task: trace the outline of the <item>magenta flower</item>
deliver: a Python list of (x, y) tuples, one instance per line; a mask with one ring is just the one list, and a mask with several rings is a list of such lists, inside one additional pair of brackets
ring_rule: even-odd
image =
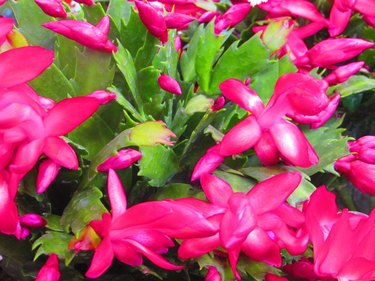
[(221, 275), (220, 274), (215, 266), (209, 266), (208, 269), (208, 271), (205, 277), (205, 281), (222, 281)]
[[(318, 114), (327, 108), (329, 101), (325, 94), (327, 83), (304, 74), (292, 73), (280, 77), (275, 87), (275, 93), (266, 107), (257, 94), (246, 86), (241, 81), (234, 79), (229, 79), (223, 82), (219, 86), (224, 96), (252, 114), (237, 124), (228, 132), (224, 136), (220, 144), (220, 154), (224, 156), (228, 156), (241, 153), (253, 147), (262, 163), (265, 165), (273, 165), (277, 163), (280, 157), (285, 161), (290, 164), (302, 167), (308, 167), (318, 162), (318, 157), (313, 148), (298, 127), (292, 123), (282, 118), (286, 115), (291, 116), (313, 116)], [(309, 87), (305, 86), (309, 83)]]
[(109, 170), (108, 179), (108, 195), (111, 205), (112, 215), (107, 213), (103, 215), (102, 220), (92, 221), (90, 225), (102, 239), (101, 243), (97, 247), (89, 269), (85, 275), (90, 278), (95, 278), (101, 275), (111, 264), (114, 257), (123, 263), (135, 266), (141, 265), (143, 261), (142, 256), (146, 257), (155, 264), (160, 267), (169, 270), (178, 270), (184, 267), (172, 264), (159, 254), (165, 254), (174, 244), (170, 237), (181, 238), (199, 237), (208, 234), (212, 234), (214, 230), (210, 223), (198, 212), (193, 208), (180, 205), (173, 201), (152, 201), (139, 204), (127, 209), (126, 197), (121, 182), (113, 170)]
[(107, 171), (111, 169), (114, 170), (120, 169), (124, 169), (129, 167), (134, 163), (141, 159), (142, 155), (139, 151), (131, 149), (123, 149), (125, 150), (120, 150), (117, 155), (110, 157), (105, 161), (98, 166), (97, 170), (101, 172)]
[(323, 79), (331, 85), (342, 83), (344, 82), (360, 70), (363, 66), (365, 62), (363, 61), (358, 61), (360, 62), (356, 62), (350, 63), (346, 65), (340, 66), (334, 70), (327, 76)]
[(215, 34), (219, 34), (225, 29), (233, 27), (245, 19), (248, 14), (250, 13), (251, 9), (251, 7), (249, 3), (242, 3), (244, 4), (240, 4), (234, 5), (228, 9), (225, 13), (217, 17), (215, 21)]
[(43, 10), (43, 12), (50, 16), (54, 17), (65, 18), (67, 17), (67, 14), (64, 9), (63, 2), (62, 0), (35, 0), (36, 4)]
[(349, 143), (349, 149), (352, 154), (339, 159), (335, 163), (335, 169), (339, 172), (346, 176), (358, 189), (364, 193), (368, 193), (375, 196), (375, 136), (366, 136), (354, 141)]
[(180, 86), (178, 82), (173, 78), (172, 77), (165, 74), (162, 74), (158, 79), (159, 86), (164, 90), (173, 94), (178, 95), (182, 94), (182, 91)]
[(294, 62), (298, 67), (309, 67), (313, 68), (315, 67), (330, 68), (334, 65), (348, 60), (353, 58), (361, 53), (365, 50), (374, 46), (375, 46), (375, 43), (356, 38), (342, 38), (334, 39), (330, 38), (332, 39), (327, 39), (320, 42), (315, 45), (303, 55), (296, 59)]
[(58, 257), (56, 254), (50, 254), (47, 261), (44, 265), (39, 271), (35, 280), (38, 281), (58, 281), (60, 278), (59, 262)]
[(139, 17), (149, 32), (163, 43), (168, 42), (168, 33), (166, 23), (162, 13), (155, 9), (151, 4), (141, 1), (136, 0), (135, 3), (139, 13)]
[(320, 187), (311, 195), (310, 200), (305, 209), (306, 223), (310, 239), (312, 243), (314, 252), (314, 271), (319, 276), (336, 278), (339, 280), (351, 280), (355, 281), (374, 280), (375, 276), (375, 256), (373, 251), (369, 251), (375, 244), (374, 228), (375, 214), (374, 210), (369, 216), (355, 212), (350, 212), (345, 208), (340, 214), (335, 201), (335, 195), (327, 191), (326, 187)]
[(170, 13), (164, 17), (166, 24), (167, 28), (169, 29), (173, 29), (182, 30), (187, 29), (190, 23), (195, 20), (195, 18), (191, 16), (185, 14), (179, 13)]
[[(187, 199), (182, 199), (177, 202), (181, 203), (190, 204), (203, 211), (205, 215), (217, 228), (217, 232), (202, 238), (186, 239), (181, 243), (178, 253), (179, 257), (184, 259), (197, 257), (213, 250), (220, 246), (224, 248), (228, 254), (229, 262), (237, 279), (241, 279), (235, 267), (241, 251), (251, 259), (268, 263), (275, 266), (281, 266), (280, 248), (285, 248), (292, 254), (300, 254), (305, 251), (307, 244), (307, 237), (297, 231), (304, 225), (304, 215), (299, 211), (284, 202), (297, 187), (303, 177), (298, 173), (285, 173), (273, 177), (257, 184), (246, 194), (238, 192), (233, 192), (229, 184), (213, 175), (206, 174), (201, 177), (202, 187), (210, 204), (206, 206), (203, 202), (199, 204)], [(272, 196), (269, 195), (272, 188)]]
[(104, 16), (99, 22), (96, 26), (93, 25), (87, 22), (76, 20), (63, 20), (52, 22), (42, 24), (42, 26), (62, 35), (83, 45), (89, 48), (101, 51), (110, 52), (117, 52), (117, 47), (108, 39), (108, 35), (110, 26), (110, 21), (108, 16)]

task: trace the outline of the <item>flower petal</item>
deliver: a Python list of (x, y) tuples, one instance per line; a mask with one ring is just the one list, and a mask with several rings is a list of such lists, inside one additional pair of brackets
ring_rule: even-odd
[(204, 174), (201, 178), (201, 182), (202, 188), (208, 200), (214, 204), (219, 206), (222, 207), (226, 207), (229, 199), (233, 193), (231, 186), (228, 183), (221, 179), (213, 175), (208, 174)]
[(98, 247), (95, 251), (95, 253), (91, 262), (91, 264), (88, 270), (85, 275), (86, 277), (91, 278), (96, 278), (100, 276), (111, 266), (113, 258), (114, 258), (114, 254), (111, 242), (109, 238), (104, 238), (106, 239), (103, 239)]
[(127, 205), (127, 201), (123, 186), (119, 178), (115, 172), (111, 169), (109, 169), (108, 174), (107, 190), (112, 212), (112, 216), (114, 220), (115, 219), (126, 212)]
[(78, 169), (78, 160), (76, 155), (73, 149), (63, 140), (57, 137), (50, 137), (45, 140), (45, 145), (43, 151), (43, 152), (57, 164), (67, 168), (70, 169), (74, 169), (74, 170)]

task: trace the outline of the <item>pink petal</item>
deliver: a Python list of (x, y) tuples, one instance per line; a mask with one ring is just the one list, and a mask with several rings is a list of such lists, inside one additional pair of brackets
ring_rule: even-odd
[(177, 95), (181, 95), (182, 93), (181, 87), (180, 86), (178, 82), (173, 78), (172, 77), (165, 74), (162, 74), (158, 79), (158, 81), (160, 88), (173, 94)]
[(250, 233), (245, 241), (242, 246), (242, 251), (250, 258), (258, 261), (265, 262), (272, 265), (279, 267), (282, 263), (280, 252), (280, 249), (276, 242), (271, 239), (263, 230), (257, 228)]
[(255, 145), (261, 136), (262, 133), (257, 121), (251, 114), (250, 116), (243, 120), (233, 127), (230, 131), (226, 133), (222, 140), (220, 144), (220, 154), (224, 156), (228, 156), (238, 154), (243, 152), (249, 149)]
[(218, 86), (225, 97), (242, 108), (252, 113), (256, 116), (259, 116), (262, 111), (264, 110), (264, 106), (263, 102), (256, 93), (256, 92), (245, 85), (242, 81), (235, 79), (227, 79)]
[(207, 150), (207, 151), (199, 160), (195, 166), (192, 174), (191, 181), (194, 181), (198, 179), (203, 175), (207, 173), (211, 173), (224, 161), (224, 157), (220, 155), (220, 147), (219, 145), (215, 145)]
[(151, 261), (158, 266), (164, 269), (171, 270), (180, 270), (184, 268), (184, 266), (178, 266), (171, 263), (161, 256), (157, 254), (145, 247), (141, 244), (135, 241), (131, 240), (127, 240), (127, 242), (133, 246)]
[(102, 163), (97, 167), (97, 170), (101, 172), (110, 170), (111, 169), (115, 170), (120, 169), (125, 169), (129, 167), (134, 163), (140, 159), (141, 159), (142, 155), (139, 151), (131, 149), (123, 149), (125, 150), (120, 150), (117, 155), (110, 157)]
[(201, 178), (201, 182), (202, 188), (208, 200), (214, 204), (223, 207), (227, 207), (227, 204), (229, 199), (233, 193), (231, 186), (228, 183), (221, 179), (213, 175), (208, 174), (204, 174)]
[(38, 194), (40, 194), (44, 192), (49, 186), (56, 177), (57, 176), (60, 169), (60, 165), (56, 164), (53, 160), (47, 159), (41, 163), (38, 169), (38, 173), (36, 183), (36, 189)]
[(10, 171), (21, 174), (25, 174), (31, 170), (36, 163), (40, 156), (44, 147), (44, 139), (38, 139), (33, 141), (19, 146), (13, 159), (9, 167)]
[(59, 262), (58, 257), (56, 254), (53, 254), (49, 255), (48, 259), (44, 265), (40, 270), (37, 275), (35, 281), (58, 281), (60, 278)]
[(97, 278), (99, 277), (111, 266), (113, 258), (114, 258), (114, 254), (111, 242), (109, 238), (106, 238), (101, 241), (100, 245), (96, 248), (95, 253), (91, 262), (91, 264), (88, 270), (85, 275), (86, 277), (91, 278)]
[(220, 246), (221, 244), (219, 237), (219, 233), (215, 234), (215, 235), (203, 238), (195, 238), (183, 240), (183, 241), (180, 245), (178, 251), (178, 257), (182, 259), (186, 259), (195, 258), (203, 255), (212, 251)]
[(65, 99), (56, 104), (48, 113), (44, 120), (46, 132), (51, 136), (60, 136), (65, 135), (77, 127), (92, 115), (97, 110), (100, 105), (100, 103), (97, 99), (89, 97), (75, 97), (73, 98)]
[(12, 31), (14, 23), (13, 19), (3, 17), (5, 18), (0, 18), (0, 45), (2, 45), (6, 39), (6, 35), (11, 31)]
[(112, 243), (115, 255), (118, 260), (123, 263), (126, 264), (133, 266), (138, 266), (142, 265), (143, 261), (142, 255), (130, 244), (125, 240), (117, 240)]
[[(261, 214), (275, 209), (282, 205), (289, 196), (298, 186), (302, 179), (301, 173), (296, 172), (287, 172), (289, 173), (284, 173), (274, 176), (255, 185), (247, 194), (247, 199), (250, 204), (258, 214)], [(267, 201), (267, 204), (263, 203)]]
[(255, 144), (254, 149), (262, 164), (266, 166), (276, 165), (279, 161), (279, 153), (275, 144), (272, 137), (269, 132), (265, 131), (266, 132), (263, 132), (261, 137), (257, 143)]
[(108, 172), (108, 178), (107, 187), (108, 195), (111, 207), (113, 220), (114, 219), (115, 219), (126, 212), (127, 205), (127, 201), (123, 186), (122, 185), (120, 180), (116, 173), (111, 169)]
[(65, 167), (69, 169), (74, 169), (74, 170), (78, 169), (78, 160), (76, 155), (74, 151), (65, 141), (60, 138), (56, 137), (48, 137), (50, 138), (46, 138), (44, 147), (43, 152), (57, 164), (61, 166)]
[(53, 51), (48, 50), (41, 47), (35, 46), (29, 46), (9, 50), (0, 54), (0, 88), (7, 88), (21, 84), (29, 81), (35, 78), (49, 66), (51, 65), (53, 61), (54, 55)]
[(279, 151), (283, 159), (296, 166), (304, 167), (309, 167), (318, 163), (319, 159), (313, 148), (308, 141), (302, 132), (298, 128), (297, 126), (289, 122), (285, 122), (281, 123), (277, 123), (270, 128), (270, 132)]
[(35, 0), (35, 2), (43, 11), (45, 13), (50, 16), (54, 17), (65, 18), (67, 17), (67, 13), (65, 12), (62, 0)]
[(14, 193), (9, 190), (8, 178), (5, 172), (1, 172), (0, 175), (0, 217), (2, 218), (0, 222), (0, 232), (6, 234), (12, 235), (16, 234), (17, 230), (19, 227), (18, 210), (16, 205), (12, 197), (11, 193)]

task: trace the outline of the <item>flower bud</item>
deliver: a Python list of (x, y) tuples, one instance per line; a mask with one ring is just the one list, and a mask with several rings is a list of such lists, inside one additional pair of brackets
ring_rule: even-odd
[(158, 79), (159, 86), (164, 90), (176, 95), (178, 95), (182, 94), (182, 91), (180, 86), (178, 82), (173, 78), (165, 74), (162, 74)]
[(344, 82), (357, 72), (363, 67), (364, 63), (363, 61), (358, 61), (360, 62), (355, 62), (344, 65), (337, 68), (324, 78), (325, 81), (331, 85), (342, 83)]
[(208, 271), (205, 277), (205, 281), (222, 281), (221, 275), (220, 274), (215, 266), (208, 266)]
[(124, 169), (129, 167), (134, 163), (140, 159), (141, 159), (142, 155), (139, 151), (131, 149), (127, 149), (123, 150), (120, 150), (117, 155), (110, 157), (102, 163), (97, 167), (97, 170), (101, 172), (107, 171), (110, 169), (116, 170), (119, 169)]
[(39, 228), (44, 227), (47, 223), (45, 219), (41, 216), (37, 214), (29, 213), (30, 214), (25, 214), (19, 217), (20, 224), (23, 226), (31, 228)]
[(99, 100), (102, 105), (109, 103), (111, 101), (116, 99), (116, 94), (112, 92), (101, 90), (97, 90), (86, 96), (95, 98), (98, 100)]
[(58, 257), (56, 254), (51, 254), (48, 259), (44, 266), (40, 269), (38, 273), (35, 281), (58, 281), (60, 278), (59, 262)]
[(65, 12), (62, 0), (35, 0), (36, 4), (43, 10), (43, 12), (50, 16), (54, 17), (65, 18), (67, 17), (67, 13)]

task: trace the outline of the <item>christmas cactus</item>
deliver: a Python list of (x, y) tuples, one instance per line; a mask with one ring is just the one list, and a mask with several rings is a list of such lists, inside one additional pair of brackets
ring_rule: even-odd
[(0, 6), (0, 249), (2, 274), (13, 280), (55, 281), (60, 280), (195, 280), (218, 281), (251, 280), (309, 280), (370, 281), (375, 279), (375, 152), (374, 94), (375, 90), (375, 1), (315, 0), (128, 0), (1, 0)]

